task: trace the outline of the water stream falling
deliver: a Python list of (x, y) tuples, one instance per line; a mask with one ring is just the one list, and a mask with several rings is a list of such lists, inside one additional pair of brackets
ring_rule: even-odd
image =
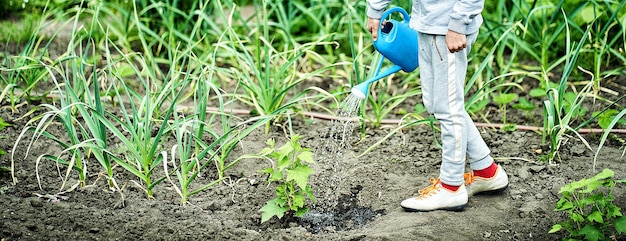
[(339, 188), (342, 186), (342, 164), (348, 156), (348, 152), (351, 148), (351, 143), (358, 137), (358, 133), (354, 132), (356, 127), (359, 125), (358, 112), (363, 100), (358, 98), (351, 93), (340, 105), (336, 113), (337, 119), (332, 121), (321, 137), (325, 139), (322, 146), (317, 148), (316, 152), (317, 162), (322, 169), (316, 176), (316, 182), (314, 186), (319, 188), (316, 194), (317, 201), (310, 212), (305, 215), (304, 220), (310, 224), (321, 228), (329, 226), (338, 226), (336, 222), (340, 221), (334, 215), (347, 210), (340, 210), (339, 200), (341, 195)]

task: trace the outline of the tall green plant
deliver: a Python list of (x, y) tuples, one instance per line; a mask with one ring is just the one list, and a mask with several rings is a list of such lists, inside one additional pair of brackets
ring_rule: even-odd
[[(192, 116), (186, 117), (181, 113), (174, 113), (172, 123), (170, 127), (176, 140), (176, 144), (172, 147), (169, 156), (166, 151), (161, 151), (164, 169), (168, 179), (176, 191), (181, 197), (181, 205), (186, 204), (189, 197), (205, 190), (219, 183), (228, 177), (224, 173), (240, 161), (251, 156), (245, 154), (227, 163), (228, 158), (232, 159), (230, 153), (240, 141), (253, 131), (263, 125), (270, 118), (254, 118), (234, 125), (222, 99), (221, 91), (209, 81), (214, 73), (201, 72), (200, 76), (207, 76), (208, 79), (200, 78), (195, 89)], [(207, 103), (211, 96), (213, 92), (219, 101), (218, 112), (207, 118)], [(215, 179), (196, 188), (191, 186), (202, 173), (213, 173), (217, 174)], [(221, 124), (213, 122), (221, 122), (222, 133), (209, 128)], [(176, 177), (177, 182), (172, 181), (172, 176)], [(169, 164), (173, 167), (170, 172)], [(205, 139), (211, 140), (208, 144)]]
[[(559, 149), (565, 134), (570, 133), (575, 133), (589, 149), (591, 149), (583, 137), (578, 134), (576, 129), (570, 126), (575, 116), (592, 87), (594, 82), (592, 74), (592, 79), (578, 94), (573, 102), (568, 105), (565, 101), (565, 97), (568, 86), (568, 80), (576, 65), (576, 61), (586, 40), (586, 35), (584, 35), (578, 44), (570, 49), (570, 40), (568, 34), (566, 45), (566, 50), (564, 70), (557, 88), (549, 88), (547, 95), (547, 100), (544, 101), (544, 121), (543, 138), (544, 142), (548, 139), (550, 146), (550, 150), (547, 157), (548, 162), (558, 158)], [(544, 72), (545, 82), (549, 82), (548, 74)]]
[[(588, 2), (593, 6), (586, 6), (582, 19), (593, 27), (589, 39), (591, 44), (582, 56), (587, 57), (587, 52), (591, 52), (592, 58), (582, 58), (584, 59), (593, 59), (593, 73), (595, 77), (593, 94), (598, 95), (601, 85), (601, 81), (608, 77), (615, 75), (621, 75), (621, 72), (626, 66), (621, 66), (615, 69), (614, 62), (626, 62), (626, 58), (619, 50), (626, 42), (626, 37), (625, 33), (626, 25), (623, 21), (626, 17), (626, 11), (623, 10), (626, 4), (626, 0), (622, 0), (614, 3), (605, 2), (604, 4), (593, 1)], [(590, 23), (589, 19), (594, 19)]]
[[(288, 110), (296, 108), (305, 99), (306, 89), (298, 89), (303, 81), (321, 74), (333, 66), (324, 66), (310, 72), (303, 73), (299, 71), (299, 65), (302, 57), (306, 54), (315, 54), (311, 49), (317, 45), (322, 45), (326, 43), (315, 42), (292, 46), (288, 45), (284, 53), (272, 46), (272, 38), (269, 33), (269, 22), (265, 8), (259, 23), (261, 32), (251, 36), (252, 39), (244, 39), (231, 29), (227, 29), (229, 43), (220, 47), (231, 55), (237, 64), (231, 69), (234, 76), (244, 93), (235, 95), (237, 99), (254, 109), (255, 113), (262, 116), (274, 115), (278, 118)], [(266, 126), (266, 134), (269, 130), (269, 122)], [(250, 47), (244, 44), (251, 43)]]
[[(88, 46), (83, 45), (82, 39), (76, 39), (74, 34), (77, 30), (81, 11), (78, 11), (72, 19), (73, 23), (72, 37), (68, 44), (68, 51), (54, 61), (54, 65), (49, 65), (43, 62), (39, 62), (44, 68), (47, 77), (51, 78), (59, 94), (59, 109), (56, 105), (44, 104), (40, 106), (49, 111), (30, 120), (18, 137), (14, 146), (14, 151), (18, 144), (29, 130), (34, 132), (28, 145), (25, 156), (29, 155), (34, 144), (42, 136), (48, 138), (60, 145), (64, 149), (59, 153), (47, 153), (40, 155), (37, 159), (37, 167), (42, 160), (50, 160), (68, 167), (63, 179), (62, 189), (74, 169), (77, 173), (80, 185), (84, 187), (87, 177), (87, 159), (91, 153), (104, 168), (110, 185), (113, 185), (111, 160), (106, 150), (107, 136), (104, 128), (97, 119), (92, 118), (93, 111), (101, 115), (105, 111), (99, 100), (99, 88), (98, 84), (99, 72), (88, 73), (87, 68), (95, 65), (89, 66), (87, 51), (93, 42), (86, 41)], [(64, 130), (60, 136), (49, 132), (48, 128), (55, 122), (60, 123)], [(91, 82), (95, 87), (94, 94), (89, 90)]]

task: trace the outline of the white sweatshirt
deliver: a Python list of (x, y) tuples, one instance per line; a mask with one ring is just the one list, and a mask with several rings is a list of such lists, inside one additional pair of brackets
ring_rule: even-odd
[[(446, 35), (448, 30), (464, 34), (472, 34), (479, 30), (479, 28), (483, 21), (481, 13), (484, 6), (484, 0), (413, 0), (413, 5), (411, 13), (411, 19), (410, 23), (411, 27), (423, 33), (438, 35)], [(392, 0), (367, 0), (367, 16), (376, 19), (380, 19), (387, 6)]]

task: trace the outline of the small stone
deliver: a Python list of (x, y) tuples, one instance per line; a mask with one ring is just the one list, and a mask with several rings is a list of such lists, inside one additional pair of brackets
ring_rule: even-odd
[(97, 228), (92, 228), (88, 230), (90, 231), (88, 232), (93, 233), (98, 233), (101, 231)]
[(530, 177), (531, 175), (531, 174), (528, 170), (529, 168), (527, 167), (523, 167), (518, 170), (518, 176), (522, 179), (526, 179)]
[(536, 166), (531, 166), (530, 169), (532, 172), (537, 173), (542, 171), (546, 169), (546, 167), (544, 166), (538, 165), (534, 165)]
[(585, 152), (587, 149), (587, 147), (583, 144), (577, 144), (573, 146), (572, 146), (570, 150), (570, 153), (575, 156), (582, 156)]
[(564, 184), (563, 184), (559, 182), (554, 182), (552, 187), (551, 192), (553, 195), (558, 197), (562, 195), (558, 192), (560, 192), (561, 188)]
[(32, 199), (30, 202), (31, 206), (36, 208), (43, 207), (43, 202), (40, 200), (36, 199)]
[(523, 194), (523, 192), (519, 189), (512, 189), (508, 192), (510, 192), (510, 194), (514, 196)]

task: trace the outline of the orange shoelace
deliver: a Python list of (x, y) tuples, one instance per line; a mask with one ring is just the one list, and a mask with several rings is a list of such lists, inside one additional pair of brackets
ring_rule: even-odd
[[(417, 192), (421, 195), (420, 196), (416, 198), (420, 199), (425, 198), (431, 196), (436, 193), (440, 188), (441, 186), (436, 185), (440, 183), (440, 178), (434, 179), (436, 178), (430, 178), (429, 182), (433, 185), (431, 185)], [(464, 177), (465, 185), (468, 185), (475, 181), (475, 177), (472, 172), (466, 172), (468, 173), (464, 173)]]
[(430, 178), (430, 180), (429, 180), (432, 185), (418, 191), (419, 195), (420, 193), (419, 199), (424, 198), (431, 196), (437, 192), (440, 188), (440, 186), (436, 185), (440, 183), (440, 179), (439, 178), (435, 179), (436, 178)]
[(472, 172), (466, 172), (468, 173), (464, 173), (464, 177), (465, 183), (466, 186), (471, 184), (473, 181), (474, 183), (475, 177)]

